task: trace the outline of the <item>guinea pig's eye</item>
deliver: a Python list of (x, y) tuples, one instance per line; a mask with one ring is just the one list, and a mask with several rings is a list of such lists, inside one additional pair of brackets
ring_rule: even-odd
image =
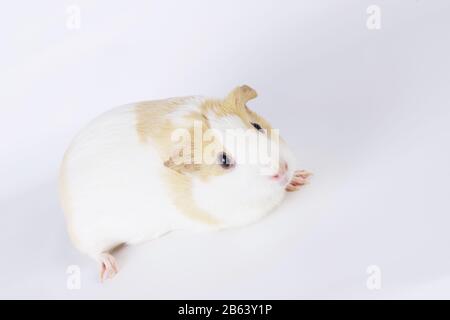
[(230, 157), (224, 152), (220, 152), (218, 156), (218, 162), (221, 167), (225, 169), (229, 169), (233, 167), (234, 165), (232, 161), (231, 157)]
[(256, 130), (260, 131), (264, 131), (262, 127), (257, 123), (251, 123)]

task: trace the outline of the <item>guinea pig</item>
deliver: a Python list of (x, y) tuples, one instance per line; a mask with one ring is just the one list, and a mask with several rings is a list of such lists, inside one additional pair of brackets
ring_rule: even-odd
[[(306, 183), (309, 173), (304, 170), (295, 170), (295, 161), (292, 153), (284, 142), (266, 120), (248, 108), (246, 103), (257, 96), (256, 92), (247, 85), (235, 88), (225, 99), (213, 99), (196, 96), (141, 102), (118, 107), (101, 115), (85, 127), (74, 139), (65, 154), (61, 165), (59, 182), (60, 196), (70, 238), (77, 248), (97, 261), (100, 268), (100, 279), (112, 278), (118, 271), (117, 262), (111, 253), (113, 249), (124, 244), (131, 245), (154, 239), (174, 230), (216, 230), (247, 225), (263, 217), (281, 202), (286, 192), (298, 190), (300, 186)], [(230, 138), (228, 132), (245, 134), (243, 145)], [(260, 158), (262, 149), (267, 151), (263, 162)]]

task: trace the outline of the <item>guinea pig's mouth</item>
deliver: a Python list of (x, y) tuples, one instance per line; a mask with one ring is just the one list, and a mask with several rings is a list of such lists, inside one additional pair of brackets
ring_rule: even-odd
[(271, 180), (272, 180), (278, 183), (283, 186), (286, 185), (289, 181), (286, 173), (285, 173), (281, 175), (278, 174), (273, 176), (271, 176)]
[(288, 175), (288, 167), (287, 163), (283, 161), (280, 165), (279, 170), (277, 174), (271, 176), (270, 179), (279, 183), (284, 186), (285, 185), (289, 182)]

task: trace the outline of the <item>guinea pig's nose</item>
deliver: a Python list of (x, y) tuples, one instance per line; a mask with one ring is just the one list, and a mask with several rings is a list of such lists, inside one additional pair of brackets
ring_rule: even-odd
[(278, 173), (273, 176), (273, 178), (277, 179), (284, 176), (284, 175), (288, 170), (288, 165), (286, 161), (280, 161)]

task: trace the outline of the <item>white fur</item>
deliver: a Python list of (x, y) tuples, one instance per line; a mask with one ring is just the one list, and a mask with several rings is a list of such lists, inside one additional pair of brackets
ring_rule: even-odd
[[(240, 130), (248, 136), (250, 143), (255, 143), (258, 138), (268, 141), (267, 135), (252, 129), (248, 129), (248, 125), (244, 124), (241, 118), (235, 115), (230, 115), (222, 117), (217, 117), (211, 113), (207, 115), (210, 120), (211, 128), (221, 133), (220, 137), (225, 150), (237, 163), (227, 174), (214, 177), (207, 181), (198, 180), (194, 181), (194, 199), (199, 206), (221, 221), (224, 227), (242, 226), (256, 221), (266, 214), (281, 202), (285, 194), (284, 186), (270, 179), (270, 175), (264, 174), (267, 165), (259, 162), (257, 149), (249, 145), (243, 149), (236, 147), (236, 143), (227, 138), (226, 130)], [(288, 162), (290, 169), (287, 176), (292, 176), (294, 164), (293, 157), (282, 142), (280, 155), (284, 156), (283, 160)], [(256, 158), (257, 162), (249, 161)]]
[(179, 216), (166, 191), (162, 187), (160, 175), (163, 167), (162, 162), (154, 148), (140, 142), (136, 129), (136, 117), (133, 104), (112, 110), (104, 114), (89, 124), (74, 140), (66, 155), (64, 164), (70, 209), (68, 215), (68, 222), (74, 234), (75, 242), (81, 251), (95, 257), (102, 252), (122, 243), (137, 243), (154, 238), (180, 227), (184, 218)]

